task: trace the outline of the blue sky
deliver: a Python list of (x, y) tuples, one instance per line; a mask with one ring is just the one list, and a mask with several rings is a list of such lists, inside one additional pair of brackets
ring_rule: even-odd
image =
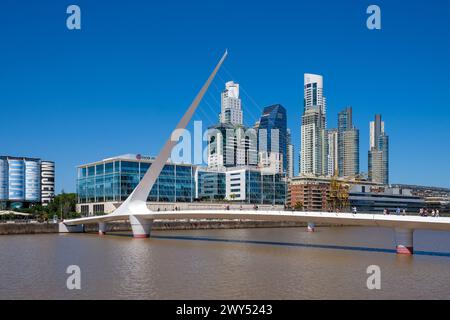
[[(284, 104), (288, 113), (288, 126), (292, 129), (296, 156), (298, 156), (304, 73), (316, 73), (324, 75), (324, 89), (328, 107), (328, 126), (334, 128), (338, 111), (350, 104), (353, 108), (355, 125), (360, 129), (360, 169), (367, 172), (367, 160), (369, 124), (375, 113), (382, 113), (390, 139), (390, 182), (450, 187), (449, 153), (450, 49), (450, 3), (446, 1), (323, 1), (165, 1), (43, 0), (37, 1), (3, 0), (0, 5), (0, 154), (39, 157), (57, 161), (57, 191), (75, 191), (76, 165), (124, 153), (156, 155), (226, 47), (230, 55), (194, 117), (208, 125), (216, 121), (220, 108), (220, 94), (225, 82), (231, 79), (241, 84), (245, 124), (251, 125), (257, 120), (263, 107), (275, 103)], [(66, 28), (66, 7), (71, 4), (80, 5), (82, 14), (82, 30), (71, 31)], [(366, 29), (366, 9), (372, 3), (381, 7), (382, 29), (373, 31)]]

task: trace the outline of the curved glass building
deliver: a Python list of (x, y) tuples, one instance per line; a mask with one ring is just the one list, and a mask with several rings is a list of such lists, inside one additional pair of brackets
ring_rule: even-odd
[[(54, 178), (55, 173), (54, 168), (54, 163), (35, 158), (16, 157), (6, 156), (0, 156), (0, 209), (29, 207), (33, 205), (42, 203), (44, 205), (53, 200), (54, 196)], [(50, 170), (43, 167), (44, 163), (52, 163)], [(45, 197), (46, 201), (43, 201), (43, 192), (45, 192)], [(52, 179), (45, 178), (50, 175), (53, 177)]]

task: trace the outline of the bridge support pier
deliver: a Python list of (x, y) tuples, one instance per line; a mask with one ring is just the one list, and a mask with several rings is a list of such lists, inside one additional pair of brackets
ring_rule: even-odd
[(315, 224), (312, 222), (308, 222), (307, 227), (307, 231), (310, 232), (314, 232), (315, 230)]
[(151, 228), (153, 221), (154, 220), (148, 220), (138, 216), (130, 215), (130, 222), (134, 238), (146, 238), (150, 237)]
[(106, 233), (106, 223), (104, 222), (99, 222), (98, 225), (98, 234), (101, 235), (105, 235)]
[(397, 254), (401, 254), (412, 255), (413, 253), (413, 234), (414, 230), (413, 229), (401, 228), (395, 228), (395, 237)]

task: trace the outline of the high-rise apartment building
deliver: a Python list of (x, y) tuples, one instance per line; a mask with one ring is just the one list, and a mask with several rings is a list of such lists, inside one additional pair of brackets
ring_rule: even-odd
[(359, 130), (353, 125), (352, 118), (352, 107), (348, 107), (338, 113), (338, 166), (339, 176), (354, 176), (359, 174)]
[(323, 77), (319, 75), (309, 74), (304, 74), (304, 110), (302, 118), (301, 132), (300, 169), (300, 174), (326, 175), (328, 170), (327, 142), (327, 138), (325, 130), (326, 126), (326, 100), (323, 94)]
[(241, 105), (241, 101), (239, 93), (239, 84), (232, 81), (226, 82), (226, 87), (221, 96), (221, 112), (219, 118), (219, 122), (222, 123), (236, 125), (243, 125), (243, 114)]
[(286, 159), (287, 157), (287, 163), (286, 174), (288, 178), (292, 178), (294, 175), (294, 146), (292, 143), (291, 131), (288, 127), (287, 132), (286, 138), (287, 148), (287, 154)]
[(370, 148), (368, 154), (368, 176), (371, 181), (384, 184), (389, 184), (389, 137), (385, 133), (385, 129), (384, 123), (381, 119), (381, 115), (375, 115), (375, 121), (370, 122)]
[(336, 129), (329, 129), (328, 131), (327, 129), (328, 153), (328, 164), (327, 175), (330, 176), (338, 175), (339, 174), (338, 167), (338, 130)]

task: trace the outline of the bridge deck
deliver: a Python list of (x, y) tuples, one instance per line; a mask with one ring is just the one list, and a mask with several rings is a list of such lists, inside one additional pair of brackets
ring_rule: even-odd
[[(368, 214), (359, 213), (355, 214), (351, 213), (317, 212), (279, 211), (240, 210), (185, 210), (179, 211), (150, 212), (139, 214), (132, 214), (149, 220), (192, 219), (241, 219), (258, 220), (281, 221), (295, 221), (366, 226), (389, 227), (411, 229), (444, 230), (450, 231), (450, 218), (444, 217), (430, 217), (394, 215)], [(121, 214), (119, 215), (111, 214), (109, 215), (88, 217), (63, 221), (67, 225), (72, 225), (129, 220), (129, 214)]]

